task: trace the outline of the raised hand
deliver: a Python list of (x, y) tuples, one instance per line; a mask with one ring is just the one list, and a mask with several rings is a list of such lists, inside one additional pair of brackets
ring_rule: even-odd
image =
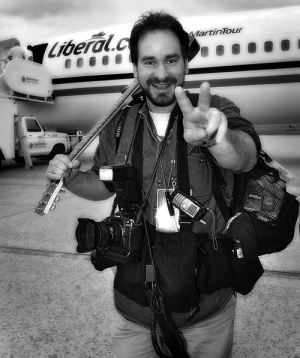
[(200, 145), (204, 142), (214, 138), (217, 143), (222, 143), (227, 131), (227, 120), (225, 115), (215, 108), (210, 108), (210, 85), (205, 81), (200, 87), (200, 92), (197, 107), (194, 107), (181, 87), (176, 87), (175, 94), (179, 105), (183, 114), (184, 138), (186, 142), (192, 145)]

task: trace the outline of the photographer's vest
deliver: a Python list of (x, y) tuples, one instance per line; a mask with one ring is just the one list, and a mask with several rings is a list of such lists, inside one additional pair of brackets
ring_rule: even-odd
[[(183, 216), (180, 233), (166, 233), (156, 231), (153, 223), (148, 225), (151, 241), (153, 260), (155, 264), (157, 282), (163, 295), (165, 304), (168, 310), (172, 315), (177, 326), (184, 326), (194, 324), (216, 313), (224, 307), (230, 299), (233, 293), (233, 278), (222, 245), (216, 248), (212, 243), (212, 219), (209, 212), (204, 218), (207, 224), (193, 223)], [(145, 286), (147, 268), (151, 261), (147, 241), (145, 237), (141, 262), (123, 264), (118, 263), (114, 284), (115, 294), (115, 304), (118, 311), (128, 319), (149, 327), (150, 308)], [(190, 145), (184, 152), (181, 146), (186, 145), (183, 138), (182, 117), (177, 105), (170, 115), (178, 117), (174, 124), (177, 128), (177, 141), (180, 140), (180, 144), (177, 157), (177, 176), (179, 188), (189, 194), (191, 185), (193, 191), (197, 196), (197, 186), (201, 186), (202, 193), (210, 194), (200, 199), (204, 205), (215, 211), (217, 220), (217, 237), (221, 233), (225, 225), (225, 221), (217, 205), (211, 189), (211, 181), (213, 177), (211, 166), (205, 155), (199, 147), (192, 148)], [(136, 104), (131, 107), (126, 115), (126, 120), (119, 122), (117, 132), (122, 134), (118, 139), (117, 151), (114, 164), (120, 164), (120, 160), (128, 151), (133, 134), (136, 128), (137, 118), (142, 117), (140, 121), (129, 162), (140, 169), (142, 179), (146, 159), (143, 155), (143, 147), (148, 144), (143, 139), (148, 128), (147, 128), (145, 115), (148, 115), (145, 104), (140, 111), (140, 104)], [(233, 186), (233, 177), (229, 171), (221, 169), (231, 191)], [(214, 250), (214, 269), (210, 271), (210, 263), (205, 264), (210, 250)], [(185, 158), (181, 157), (183, 151)]]

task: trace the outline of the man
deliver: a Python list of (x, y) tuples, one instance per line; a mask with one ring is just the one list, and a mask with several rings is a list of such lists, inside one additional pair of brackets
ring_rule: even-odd
[[(225, 282), (211, 290), (205, 288), (199, 250), (203, 253), (200, 242), (204, 237), (211, 244), (224, 228), (225, 222), (212, 192), (212, 172), (207, 151), (214, 157), (227, 181), (229, 192), (233, 190), (233, 172), (249, 171), (255, 164), (260, 147), (259, 139), (251, 124), (242, 118), (233, 103), (224, 98), (210, 95), (209, 83), (201, 84), (198, 105), (194, 106), (182, 88), (188, 69), (189, 37), (177, 20), (169, 15), (161, 12), (145, 14), (134, 26), (129, 41), (134, 75), (138, 80), (144, 96), (140, 103), (133, 105), (126, 115), (119, 145), (116, 145), (116, 129), (119, 119), (113, 120), (101, 134), (92, 169), (84, 173), (79, 170), (80, 164), (79, 160), (70, 161), (65, 155), (58, 155), (50, 162), (46, 175), (49, 180), (57, 180), (63, 177), (67, 188), (81, 197), (92, 200), (103, 200), (113, 196), (113, 187), (106, 182), (99, 180), (98, 171), (102, 166), (130, 163), (139, 167), (142, 174), (141, 185), (146, 200), (142, 211), (146, 228), (143, 240), (142, 258), (139, 262), (118, 264), (114, 285), (115, 304), (118, 312), (112, 328), (113, 345), (117, 357), (157, 357), (156, 352), (159, 356), (219, 358), (231, 356), (233, 340), (233, 328), (235, 305), (234, 289)], [(176, 208), (166, 200), (174, 189), (181, 189), (187, 185), (189, 194), (209, 210), (202, 221), (186, 221)], [(132, 141), (134, 156), (130, 151)], [(181, 176), (181, 166), (186, 166)]]
[(8, 54), (8, 56), (7, 58), (8, 62), (15, 59), (24, 59), (26, 58), (26, 54), (24, 48), (20, 47), (20, 45), (19, 41), (16, 41), (15, 44), (15, 46), (11, 48)]

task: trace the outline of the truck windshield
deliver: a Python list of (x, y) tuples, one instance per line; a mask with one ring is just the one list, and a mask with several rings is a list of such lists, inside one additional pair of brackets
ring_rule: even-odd
[(32, 119), (28, 119), (26, 120), (27, 130), (29, 132), (41, 132), (41, 128), (37, 122), (36, 120)]

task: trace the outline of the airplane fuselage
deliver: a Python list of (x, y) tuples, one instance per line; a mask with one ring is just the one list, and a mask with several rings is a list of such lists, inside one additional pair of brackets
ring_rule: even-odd
[[(280, 128), (290, 129), (292, 125), (300, 126), (300, 7), (294, 6), (288, 8), (274, 9), (209, 16), (202, 16), (180, 20), (189, 34), (195, 36), (201, 47), (199, 53), (189, 64), (189, 73), (186, 77), (185, 88), (191, 92), (198, 92), (200, 84), (204, 81), (210, 82), (212, 93), (227, 97), (240, 107), (242, 115), (258, 127), (267, 126), (270, 130)], [(88, 130), (101, 118), (120, 95), (122, 89), (132, 81), (133, 77), (128, 45), (128, 40), (132, 25), (124, 25), (60, 37), (33, 47), (34, 59), (47, 67), (51, 71), (53, 86), (54, 105), (22, 102), (20, 111), (36, 115), (42, 124), (48, 127), (59, 129), (69, 129)]]

